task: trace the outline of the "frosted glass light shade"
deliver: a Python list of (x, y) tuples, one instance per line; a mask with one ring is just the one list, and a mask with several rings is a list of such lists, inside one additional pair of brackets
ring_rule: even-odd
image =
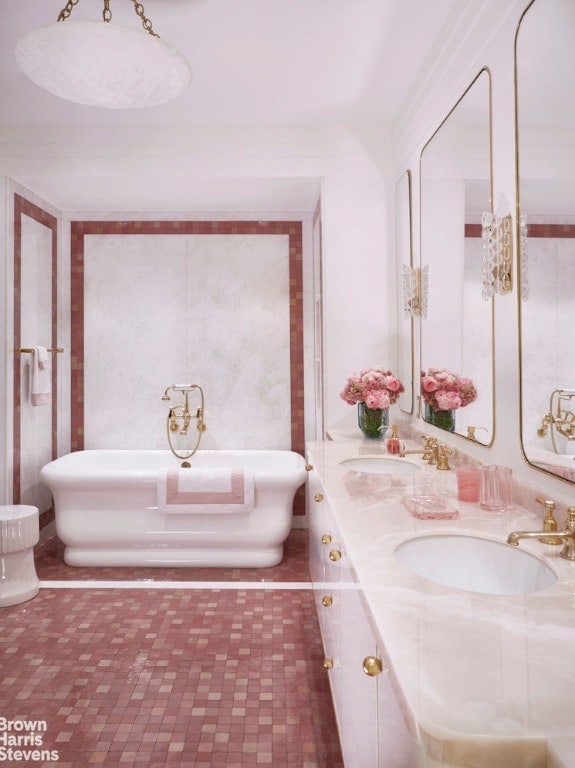
[(102, 21), (73, 21), (67, 20), (36, 29), (19, 40), (15, 48), (16, 61), (19, 69), (38, 85), (58, 96), (85, 105), (108, 108), (134, 108), (161, 104), (175, 97), (190, 84), (192, 70), (183, 55), (174, 47), (142, 30), (132, 29)]

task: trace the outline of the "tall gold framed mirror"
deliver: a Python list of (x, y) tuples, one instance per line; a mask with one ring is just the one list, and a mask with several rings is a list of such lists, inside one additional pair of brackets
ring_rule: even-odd
[(422, 312), (420, 327), (421, 376), (420, 387), (420, 411), (425, 421), (486, 445), (492, 442), (494, 431), (494, 413), (493, 298), (484, 299), (482, 219), (483, 213), (492, 213), (491, 78), (489, 70), (482, 69), (422, 150), (420, 161), (421, 207), (421, 241), (420, 264), (422, 279)]
[(398, 401), (399, 409), (408, 414), (413, 413), (414, 384), (414, 322), (412, 313), (406, 301), (406, 295), (404, 289), (404, 283), (412, 272), (413, 268), (411, 190), (411, 173), (408, 169), (397, 182), (395, 190), (395, 225), (396, 247), (397, 323), (397, 374), (404, 386), (405, 390), (400, 396)]
[(518, 27), (515, 44), (517, 182), (518, 214), (520, 357), (521, 385), (521, 436), (524, 455), (532, 465), (575, 483), (575, 357), (573, 353), (575, 336), (575, 173), (575, 110), (571, 89), (572, 74), (575, 70), (575, 3), (571, 0), (534, 0), (526, 8)]

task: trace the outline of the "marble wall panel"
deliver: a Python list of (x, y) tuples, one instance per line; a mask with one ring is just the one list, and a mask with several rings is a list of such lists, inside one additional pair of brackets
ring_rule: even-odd
[(160, 399), (168, 384), (197, 383), (204, 389), (206, 430), (201, 447), (238, 448), (289, 448), (291, 439), (290, 390), (290, 340), (289, 243), (286, 235), (87, 235), (84, 247), (84, 448), (166, 448), (167, 404)]

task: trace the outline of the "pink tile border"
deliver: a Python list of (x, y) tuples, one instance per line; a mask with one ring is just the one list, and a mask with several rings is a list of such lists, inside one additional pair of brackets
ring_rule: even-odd
[[(71, 451), (82, 450), (84, 443), (84, 241), (85, 235), (112, 235), (125, 234), (162, 235), (166, 234), (197, 235), (237, 235), (288, 235), (289, 241), (290, 340), (291, 402), (291, 447), (303, 455), (305, 443), (304, 426), (303, 302), (302, 237), (302, 225), (300, 221), (145, 221), (75, 221), (71, 223)], [(304, 494), (298, 491), (294, 505), (294, 514), (304, 514)]]
[[(57, 319), (58, 315), (57, 296), (57, 218), (18, 194), (14, 194), (14, 308), (13, 313), (14, 323), (13, 342), (14, 346), (13, 361), (14, 378), (13, 385), (13, 503), (19, 504), (21, 496), (21, 440), (20, 421), (21, 405), (20, 394), (21, 382), (20, 367), (21, 357), (19, 350), (22, 344), (21, 333), (21, 308), (22, 286), (21, 280), (22, 252), (22, 217), (27, 216), (51, 230), (51, 294), (52, 316), (51, 343), (52, 347), (58, 347), (58, 336)], [(57, 457), (57, 427), (58, 423), (57, 398), (55, 395), (52, 400), (52, 459)], [(55, 394), (58, 390), (58, 366), (57, 355), (53, 355), (52, 364), (52, 389)], [(32, 340), (26, 340), (27, 345)], [(41, 525), (46, 523), (41, 519)]]
[[(575, 224), (530, 224), (527, 225), (527, 233), (529, 238), (575, 238)], [(482, 228), (481, 224), (465, 224), (465, 237), (482, 237)]]

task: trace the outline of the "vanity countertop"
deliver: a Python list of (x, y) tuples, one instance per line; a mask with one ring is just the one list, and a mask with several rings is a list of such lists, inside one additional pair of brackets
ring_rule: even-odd
[(561, 754), (570, 753), (575, 736), (575, 564), (558, 556), (562, 548), (521, 540), (520, 547), (546, 560), (559, 576), (557, 582), (546, 590), (519, 596), (481, 594), (443, 586), (405, 571), (394, 558), (395, 547), (407, 538), (426, 533), (468, 533), (505, 542), (510, 531), (541, 529), (541, 518), (516, 505), (506, 513), (488, 513), (477, 505), (457, 500), (455, 471), (439, 471), (424, 464), (418, 454), (397, 460), (414, 462), (422, 468), (415, 478), (425, 476), (460, 514), (453, 520), (421, 520), (411, 516), (400, 500), (414, 489), (414, 476), (371, 474), (350, 470), (339, 463), (348, 458), (382, 453), (382, 443), (368, 440), (309, 442), (308, 459), (322, 480), (326, 496), (340, 531), (343, 548), (348, 553), (380, 639), (407, 720), (415, 729), (427, 753), (442, 763), (480, 768), (500, 768), (575, 765), (557, 758), (546, 764), (546, 743), (561, 745)]

